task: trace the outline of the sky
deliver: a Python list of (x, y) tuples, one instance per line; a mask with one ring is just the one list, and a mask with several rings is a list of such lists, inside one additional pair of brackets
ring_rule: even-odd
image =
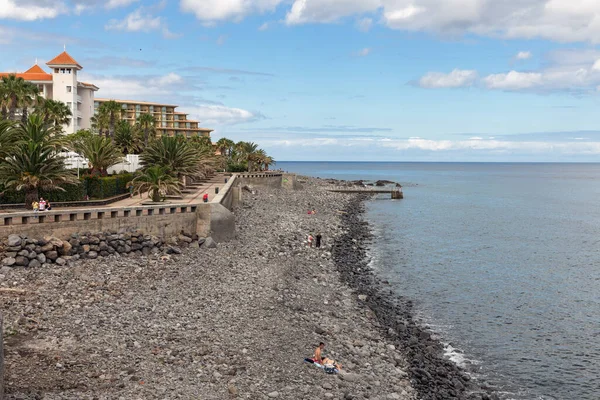
[(41, 66), (65, 49), (83, 66), (79, 79), (99, 86), (96, 97), (152, 101), (174, 104), (213, 131), (213, 141), (221, 137), (256, 142), (277, 160), (386, 161), (439, 161), (600, 162), (600, 0), (103, 0), (0, 0), (0, 71), (24, 71), (37, 61)]

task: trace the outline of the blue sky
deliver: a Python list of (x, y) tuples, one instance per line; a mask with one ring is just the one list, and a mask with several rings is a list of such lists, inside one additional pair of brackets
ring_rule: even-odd
[(257, 142), (278, 160), (445, 161), (598, 161), (600, 153), (600, 2), (589, 0), (177, 0), (156, 1), (114, 0), (0, 0), (0, 70), (23, 71), (36, 61), (43, 64), (66, 48), (83, 67), (81, 79), (101, 87), (95, 96), (174, 103), (215, 131), (212, 138), (226, 137)]

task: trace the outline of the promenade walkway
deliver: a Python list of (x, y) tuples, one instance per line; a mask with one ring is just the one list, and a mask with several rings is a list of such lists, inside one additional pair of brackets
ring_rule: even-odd
[[(225, 179), (229, 177), (222, 173), (216, 173), (213, 177), (209, 178), (204, 182), (195, 184), (193, 189), (184, 189), (185, 193), (180, 197), (167, 199), (168, 203), (187, 204), (201, 203), (204, 194), (208, 193), (210, 203), (216, 195), (215, 190), (217, 188), (222, 189), (225, 185)], [(53, 209), (63, 211), (108, 208), (115, 208), (140, 206), (150, 201), (146, 193), (141, 196), (138, 195), (105, 205), (97, 206), (87, 205), (83, 206), (65, 207), (57, 207)], [(0, 214), (4, 215), (16, 212), (22, 212), (27, 210), (19, 208), (17, 209), (9, 209), (1, 210)]]
[[(210, 178), (205, 182), (198, 184), (198, 189), (192, 189), (192, 193), (183, 193), (182, 198), (170, 199), (170, 203), (185, 204), (200, 203), (204, 194), (208, 192), (209, 198), (209, 202), (216, 196), (215, 189), (217, 188), (222, 189), (225, 185), (225, 180), (227, 177), (222, 173), (218, 173), (211, 178)], [(150, 200), (145, 193), (140, 197), (139, 195), (112, 203), (103, 207), (128, 207), (141, 205), (150, 201)]]

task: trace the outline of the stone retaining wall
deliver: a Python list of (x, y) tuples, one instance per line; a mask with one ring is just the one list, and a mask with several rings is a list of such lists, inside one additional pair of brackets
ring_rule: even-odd
[(142, 206), (126, 208), (101, 208), (85, 210), (54, 210), (35, 213), (31, 211), (6, 214), (0, 214), (0, 240), (5, 239), (12, 234), (23, 234), (29, 237), (53, 236), (64, 238), (76, 233), (85, 232), (119, 231), (121, 229), (138, 229), (147, 234), (163, 237), (167, 237), (176, 235), (183, 231), (202, 236), (208, 236), (210, 227), (210, 208), (208, 204), (189, 205), (165, 204), (154, 206)]
[(247, 185), (253, 185), (274, 188), (282, 188), (282, 179), (283, 175), (280, 173), (243, 173), (237, 175), (239, 182), (242, 186)]

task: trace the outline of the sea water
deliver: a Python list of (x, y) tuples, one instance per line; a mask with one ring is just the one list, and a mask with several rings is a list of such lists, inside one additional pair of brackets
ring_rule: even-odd
[(391, 282), (397, 293), (415, 301), (417, 318), (437, 332), (446, 345), (446, 355), (466, 368), (473, 376), (499, 388), (504, 399), (600, 400), (600, 164), (426, 163), (281, 163), (277, 167), (306, 175), (344, 179), (385, 179), (403, 183), (405, 196), (404, 200), (391, 200), (383, 194), (367, 204), (367, 217), (376, 235), (370, 254), (373, 268)]

